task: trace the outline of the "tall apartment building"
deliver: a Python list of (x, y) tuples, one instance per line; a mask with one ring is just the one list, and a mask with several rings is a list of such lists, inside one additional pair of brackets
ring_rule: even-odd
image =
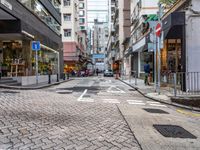
[[(113, 36), (113, 39), (112, 37), (108, 38), (110, 39), (112, 44), (109, 44), (109, 51), (111, 51), (111, 53), (109, 54), (112, 59), (112, 63), (113, 61), (112, 67), (114, 70), (122, 72), (124, 69), (123, 61), (124, 57), (124, 40), (130, 36), (130, 0), (115, 0), (117, 1), (112, 1), (115, 2), (114, 21), (113, 25), (114, 29), (115, 30), (111, 30), (111, 36)], [(110, 48), (110, 45), (112, 45), (112, 48)], [(113, 59), (113, 55), (115, 55), (115, 56)], [(114, 7), (111, 8), (114, 9)], [(114, 40), (114, 44), (113, 42)], [(113, 54), (114, 53), (116, 54)]]
[(115, 53), (113, 48), (115, 40), (114, 42), (114, 36), (113, 36), (115, 32), (114, 23), (116, 9), (115, 4), (116, 6), (116, 0), (109, 0), (109, 8), (108, 13), (109, 11), (108, 15), (109, 17), (108, 21), (109, 19), (109, 36), (107, 44), (106, 59), (106, 63), (105, 61), (107, 68), (105, 69), (113, 69), (113, 68)]
[(61, 5), (62, 23), (62, 27), (61, 29), (63, 46), (64, 52), (64, 56), (65, 68), (69, 69), (78, 69), (78, 66), (82, 66), (79, 62), (79, 60), (80, 56), (84, 56), (85, 55), (85, 51), (87, 48), (87, 17), (86, 13), (87, 7), (87, 0), (62, 0)]
[[(12, 77), (23, 78), (23, 76), (27, 76), (27, 82), (21, 84), (28, 84), (28, 82), (32, 84), (37, 80), (34, 79), (36, 70), (35, 59), (35, 51), (32, 51), (31, 42), (34, 41), (40, 41), (41, 49), (38, 53), (38, 58), (39, 62), (38, 71), (41, 76), (45, 75), (49, 72), (47, 68), (51, 67), (53, 75), (62, 72), (63, 66), (62, 57), (63, 59), (61, 48), (62, 46), (60, 34), (61, 19), (59, 10), (60, 2), (59, 0), (49, 1), (51, 0), (5, 0), (0, 2), (0, 67), (2, 76), (7, 77)], [(16, 65), (18, 65), (18, 69), (16, 69)]]
[(99, 22), (96, 18), (94, 22), (93, 39), (92, 37), (93, 41), (93, 61), (95, 65), (98, 69), (103, 71), (105, 68), (105, 54), (107, 50), (107, 44), (109, 31), (108, 26), (108, 24), (103, 22)]

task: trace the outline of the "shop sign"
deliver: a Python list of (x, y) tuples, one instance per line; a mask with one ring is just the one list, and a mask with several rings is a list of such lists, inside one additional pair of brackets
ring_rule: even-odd
[(12, 5), (6, 0), (1, 0), (1, 4), (8, 8), (8, 9), (12, 10)]
[(37, 51), (39, 51), (41, 47), (40, 45), (40, 41), (32, 41), (32, 50)]

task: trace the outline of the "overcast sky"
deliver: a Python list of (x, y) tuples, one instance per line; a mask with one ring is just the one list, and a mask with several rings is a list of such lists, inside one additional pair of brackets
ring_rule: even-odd
[(94, 22), (94, 19), (98, 19), (100, 21), (105, 22), (107, 21), (108, 13), (108, 0), (88, 0), (88, 24), (90, 27), (94, 24), (91, 22)]

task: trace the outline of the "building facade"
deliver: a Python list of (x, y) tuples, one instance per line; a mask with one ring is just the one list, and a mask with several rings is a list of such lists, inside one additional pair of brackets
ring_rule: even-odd
[(80, 57), (84, 57), (87, 49), (87, 0), (64, 0), (61, 2), (62, 26), (61, 30), (62, 36), (62, 38), (64, 53), (65, 71), (69, 69), (76, 70), (78, 70), (82, 68), (82, 63), (78, 60), (80, 60)]
[(96, 67), (94, 68), (98, 69), (97, 68), (102, 71), (107, 67), (105, 62), (105, 56), (107, 49), (107, 44), (109, 31), (108, 24), (103, 22), (100, 22), (96, 19), (94, 22), (93, 39), (93, 46), (92, 51), (93, 49), (92, 55), (93, 53), (93, 63), (94, 63)]
[(155, 26), (158, 19), (157, 15), (158, 9), (158, 0), (147, 1), (143, 0), (137, 1), (139, 0), (131, 0), (131, 37), (130, 41), (132, 45), (131, 58), (131, 70), (137, 73), (138, 77), (143, 76), (144, 74), (144, 64), (148, 61), (150, 65), (152, 70), (153, 70), (154, 62), (154, 57), (152, 49), (148, 48), (148, 43), (150, 43), (154, 41), (149, 41), (149, 37), (151, 33), (151, 31)]
[(2, 77), (3, 76), (17, 77), (22, 76), (31, 76), (35, 75), (36, 70), (35, 55), (35, 51), (32, 51), (31, 44), (32, 41), (40, 41), (41, 45), (41, 49), (38, 53), (38, 71), (39, 75), (44, 75), (48, 74), (48, 69), (51, 68), (52, 74), (60, 73), (63, 67), (61, 36), (60, 32), (61, 20), (59, 9), (60, 1), (28, 0), (21, 0), (17, 1), (9, 0), (5, 0), (0, 2), (0, 57)]

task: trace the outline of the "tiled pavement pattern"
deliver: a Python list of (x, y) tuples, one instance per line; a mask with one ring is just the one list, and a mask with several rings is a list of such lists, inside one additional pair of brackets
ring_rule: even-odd
[[(107, 150), (105, 149), (113, 150), (121, 149), (128, 150), (139, 150), (140, 148), (129, 128), (123, 118), (120, 114), (115, 104), (97, 103), (81, 103), (77, 101), (77, 96), (72, 94), (59, 94), (53, 91), (54, 87), (49, 89), (30, 91), (19, 91), (19, 93), (2, 93), (3, 88), (0, 93), (0, 149), (60, 149), (95, 150)], [(72, 86), (77, 85), (79, 81), (72, 81), (69, 83), (64, 83), (58, 87)]]

